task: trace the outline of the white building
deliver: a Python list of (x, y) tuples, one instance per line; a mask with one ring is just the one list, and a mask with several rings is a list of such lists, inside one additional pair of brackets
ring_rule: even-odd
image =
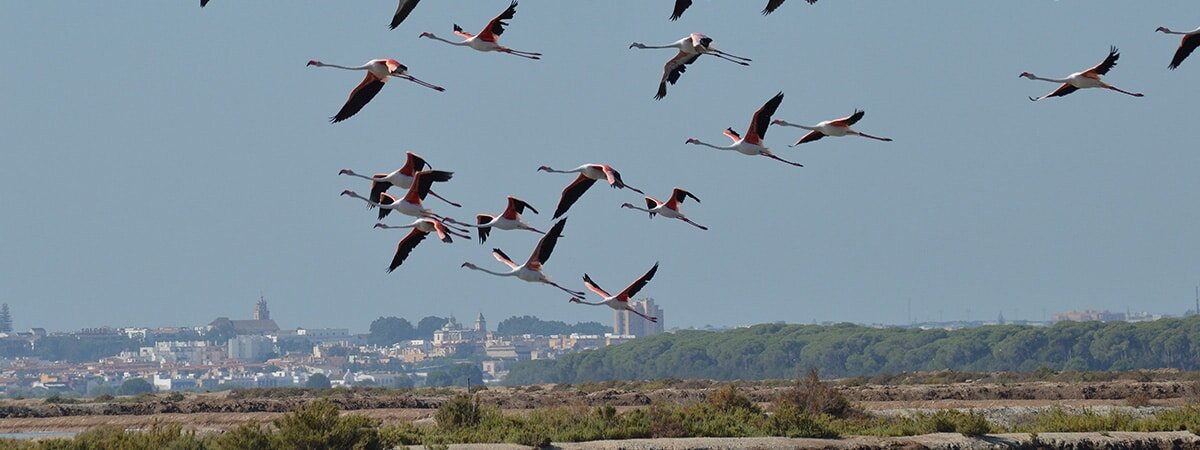
[(274, 343), (269, 337), (258, 335), (241, 335), (230, 339), (227, 345), (229, 358), (241, 361), (261, 361), (274, 351)]

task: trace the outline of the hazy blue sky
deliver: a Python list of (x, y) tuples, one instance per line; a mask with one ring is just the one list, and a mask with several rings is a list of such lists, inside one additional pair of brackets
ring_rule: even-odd
[[(433, 210), (463, 219), (504, 208), (504, 195), (519, 195), (544, 213), (527, 217), (544, 229), (569, 176), (534, 172), (540, 164), (569, 168), (587, 162), (610, 162), (631, 183), (662, 199), (674, 185), (692, 190), (704, 203), (684, 205), (686, 214), (712, 231), (617, 208), (639, 195), (596, 185), (575, 206), (546, 274), (577, 289), (585, 270), (610, 291), (619, 289), (659, 260), (663, 267), (644, 291), (666, 310), (667, 326), (826, 321), (903, 322), (908, 298), (916, 318), (995, 318), (996, 314), (1035, 320), (1046, 312), (1086, 307), (1182, 313), (1200, 279), (1200, 154), (1195, 141), (1200, 56), (1166, 70), (1179, 38), (1153, 33), (1158, 25), (1188, 30), (1200, 25), (1200, 3), (1101, 1), (790, 1), (768, 18), (759, 14), (763, 1), (698, 1), (679, 22), (669, 22), (671, 0), (572, 1), (524, 0), (501, 41), (517, 49), (544, 52), (543, 62), (477, 52), (416, 37), (425, 30), (449, 37), (452, 22), (476, 32), (508, 1), (423, 2), (396, 32), (387, 29), (394, 0), (269, 2), (180, 0), (124, 2), (10, 2), (0, 17), (0, 245), (0, 301), (9, 302), (19, 328), (203, 324), (217, 316), (247, 317), (261, 291), (281, 326), (338, 326), (363, 331), (376, 316), (485, 315), (493, 322), (523, 313), (567, 321), (611, 321), (608, 308), (571, 305), (559, 290), (458, 268), (465, 260), (498, 270), (488, 251), (493, 245), (524, 261), (537, 239), (533, 233), (496, 231), (487, 243), (425, 241), (396, 274), (384, 273), (401, 230), (372, 230), (373, 212), (337, 193), (346, 188), (367, 192), (365, 181), (336, 175), (342, 167), (368, 173), (399, 168), (408, 149), (457, 175), (437, 191), (465, 205), (458, 210), (431, 199)], [(859, 130), (896, 139), (892, 144), (845, 137), (787, 148), (804, 131), (772, 126), (765, 142), (806, 168), (683, 144), (689, 136), (724, 145), (723, 128), (746, 129), (751, 113), (778, 90), (787, 94), (776, 118), (809, 124), (866, 109)], [(309, 58), (353, 66), (382, 56), (398, 58), (417, 76), (448, 88), (441, 94), (398, 80), (345, 124), (327, 124), (362, 74), (304, 67)], [(629, 42), (667, 43), (694, 31), (706, 33), (728, 52), (755, 59), (750, 68), (702, 57), (659, 103), (651, 99), (669, 50), (628, 50)], [(1022, 70), (1057, 78), (1099, 63), (1113, 44), (1123, 56), (1106, 80), (1146, 98), (1090, 90), (1034, 104), (1025, 98), (1052, 91), (1054, 84), (1017, 79)]]

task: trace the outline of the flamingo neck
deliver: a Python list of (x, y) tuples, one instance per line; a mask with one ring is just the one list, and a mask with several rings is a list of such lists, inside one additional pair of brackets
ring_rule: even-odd
[(435, 35), (429, 35), (428, 37), (432, 39), (440, 41), (451, 45), (460, 46), (467, 46), (470, 44), (466, 41), (456, 42), (441, 38)]
[(559, 170), (551, 168), (547, 168), (546, 172), (553, 173), (581, 173), (583, 170), (583, 168), (578, 168), (570, 170)]
[(697, 145), (704, 146), (720, 150), (731, 150), (735, 147), (732, 145), (724, 147), (711, 144), (696, 140), (698, 141), (693, 142)]
[(1059, 79), (1045, 78), (1034, 75), (1032, 75), (1029, 78), (1034, 80), (1049, 81), (1047, 82), (1065, 83), (1069, 81), (1066, 79)]
[(497, 276), (506, 277), (510, 276), (514, 276), (516, 272), (515, 270), (511, 272), (503, 273), (491, 271), (491, 270), (472, 265), (466, 267), (471, 269), (480, 271)]
[(607, 304), (604, 302), (589, 302), (582, 299), (578, 299), (577, 302), (583, 304), (597, 306)]
[(346, 174), (349, 175), (373, 181), (375, 181), (376, 180), (372, 177), (367, 176), (353, 172), (350, 172)]
[(368, 65), (359, 66), (355, 67), (350, 67), (333, 64), (326, 64), (322, 63), (319, 67), (330, 67), (342, 69), (347, 70), (368, 70)]

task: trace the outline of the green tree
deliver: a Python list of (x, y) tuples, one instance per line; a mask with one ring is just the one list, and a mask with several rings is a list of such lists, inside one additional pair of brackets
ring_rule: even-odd
[(448, 321), (448, 319), (434, 316), (427, 316), (420, 320), (416, 328), (416, 338), (423, 339), (432, 339), (433, 333), (445, 325)]
[(328, 389), (332, 387), (330, 381), (326, 375), (319, 373), (310, 376), (304, 385), (308, 388), (315, 389)]
[(426, 384), (430, 386), (440, 387), (445, 386), (457, 386), (478, 385), (482, 384), (482, 372), (479, 366), (474, 364), (457, 364), (445, 367), (439, 370), (431, 371), (427, 374)]
[(496, 334), (504, 336), (515, 336), (527, 334), (548, 336), (549, 335), (565, 335), (574, 333), (583, 334), (596, 334), (601, 335), (610, 331), (611, 327), (605, 326), (597, 322), (583, 322), (571, 325), (561, 321), (544, 321), (534, 316), (527, 315), (523, 316), (514, 316), (500, 322), (497, 326)]
[(8, 303), (0, 304), (0, 332), (8, 333), (13, 331), (13, 326), (12, 319), (9, 308)]
[(210, 329), (205, 333), (204, 337), (206, 341), (220, 345), (226, 345), (230, 339), (236, 337), (237, 333), (231, 321), (222, 321), (220, 324)]
[(405, 319), (392, 316), (388, 317), (381, 317), (373, 321), (370, 326), (368, 340), (370, 344), (384, 346), (391, 345), (404, 340), (412, 339), (416, 332), (412, 324)]
[(135, 395), (153, 392), (154, 388), (150, 382), (142, 378), (133, 378), (124, 381), (121, 385), (118, 391), (120, 395)]

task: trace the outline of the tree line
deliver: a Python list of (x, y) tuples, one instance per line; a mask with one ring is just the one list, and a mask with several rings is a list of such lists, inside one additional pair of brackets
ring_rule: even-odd
[(832, 325), (800, 325), (766, 324), (726, 331), (682, 331), (639, 339), (620, 345), (563, 356), (557, 360), (526, 361), (513, 367), (505, 382), (510, 384), (567, 383), (621, 379), (700, 378), (727, 380), (783, 378), (794, 377), (800, 369), (818, 368), (824, 376), (838, 377), (949, 369), (961, 371), (1030, 371), (1042, 368), (1083, 371), (1112, 371), (1151, 368), (1200, 369), (1200, 315), (1182, 319), (1164, 319), (1151, 322), (1061, 322), (1049, 327), (1018, 325), (995, 325), (949, 331), (937, 329), (872, 328), (848, 323)]

